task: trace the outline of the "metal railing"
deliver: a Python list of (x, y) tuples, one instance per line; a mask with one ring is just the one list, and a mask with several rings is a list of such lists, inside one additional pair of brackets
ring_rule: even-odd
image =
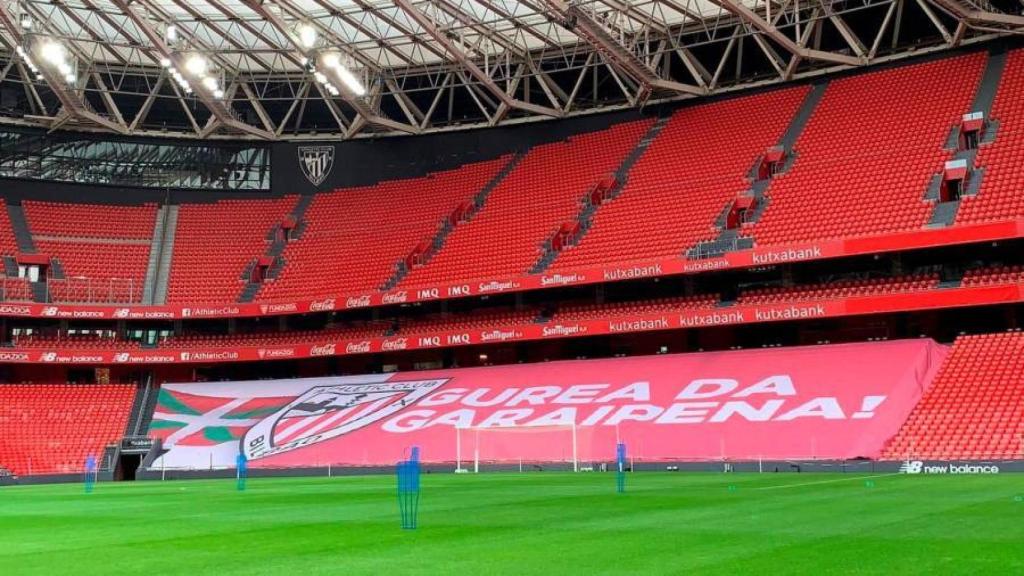
[(0, 276), (0, 301), (5, 301), (9, 302), (16, 301), (32, 301), (31, 289), (26, 279), (17, 277)]
[(53, 303), (62, 302), (90, 303), (101, 304), (125, 304), (142, 302), (142, 288), (141, 283), (132, 278), (93, 278), (82, 276), (75, 276), (61, 279), (48, 278), (46, 284), (46, 300)]

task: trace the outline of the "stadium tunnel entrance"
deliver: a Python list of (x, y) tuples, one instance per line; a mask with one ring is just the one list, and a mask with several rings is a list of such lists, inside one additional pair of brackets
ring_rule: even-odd
[(137, 473), (142, 461), (143, 455), (135, 453), (121, 453), (119, 456), (117, 466), (115, 470), (114, 477), (114, 481), (135, 481)]

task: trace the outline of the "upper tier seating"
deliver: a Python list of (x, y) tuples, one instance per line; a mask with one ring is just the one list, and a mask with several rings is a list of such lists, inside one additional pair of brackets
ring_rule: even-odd
[(106, 446), (119, 440), (124, 434), (136, 388), (132, 385), (82, 385), (36, 384), (17, 385), (1, 384), (0, 389), (0, 466), (20, 475), (39, 474), (77, 474), (83, 471), (86, 458), (91, 455), (99, 461)]
[(280, 299), (376, 290), (392, 276), (398, 262), (406, 257), (421, 243), (431, 241), (445, 218), (463, 203), (470, 202), (509, 161), (509, 156), (495, 160), (466, 165), (459, 169), (436, 173), (420, 178), (392, 181), (318, 195), (306, 214), (307, 226), (302, 238), (289, 244), (283, 255), (287, 266), (276, 280), (265, 282), (258, 299)]
[[(766, 186), (767, 204), (758, 221), (743, 224), (738, 233), (762, 246), (924, 230), (935, 205), (924, 198), (930, 182), (953, 153), (944, 149), (948, 135), (970, 108), (988, 55), (978, 52), (832, 79), (795, 145), (792, 165)], [(756, 158), (777, 143), (810, 89), (800, 86), (680, 108), (634, 165), (619, 195), (598, 207), (580, 243), (558, 253), (549, 271), (568, 272), (576, 269), (673, 257), (718, 234), (714, 223), (731, 200), (751, 186), (747, 176)], [(442, 222), (468, 203), (509, 163), (509, 156), (419, 178), (386, 182), (316, 195), (304, 215), (300, 237), (289, 242), (254, 299), (263, 301), (316, 298), (377, 291), (395, 276), (396, 266), (415, 250), (430, 245)], [(543, 254), (542, 247), (563, 224), (576, 224), (584, 194), (615, 171), (635, 148), (653, 120), (624, 123), (532, 148), (494, 189), (480, 210), (449, 232), (437, 253), (403, 277), (398, 287), (420, 288), (442, 284), (504, 279), (526, 274)], [(59, 260), (67, 279), (47, 281), (52, 301), (140, 302), (157, 207), (74, 204), (25, 200), (25, 213), (38, 250)], [(238, 301), (246, 284), (242, 273), (271, 246), (270, 232), (296, 208), (297, 196), (274, 199), (234, 200), (181, 205), (167, 297), (168, 303), (225, 303)], [(984, 171), (979, 194), (962, 198), (956, 221), (959, 225), (1024, 217), (1024, 61), (1024, 48), (1010, 53), (989, 120), (997, 126), (995, 143), (981, 145), (975, 164)], [(28, 282), (8, 277), (0, 279), (0, 298), (7, 301), (31, 300)], [(0, 257), (19, 254), (5, 206), (0, 202)]]
[(39, 251), (59, 260), (64, 269), (64, 279), (49, 278), (47, 284), (50, 302), (99, 302), (122, 303), (141, 302), (141, 298), (150, 249), (149, 241), (143, 244), (110, 244), (36, 240), (36, 246)]
[(675, 114), (629, 173), (627, 184), (615, 199), (605, 203), (597, 210), (590, 229), (577, 246), (564, 249), (552, 266), (552, 270), (580, 269), (601, 264), (678, 256), (699, 242), (715, 237), (714, 222), (728, 203), (750, 187), (748, 173), (760, 156), (777, 143), (809, 90), (804, 86), (680, 109)]
[(36, 236), (56, 236), (77, 238), (124, 239), (140, 239), (149, 240), (153, 232), (157, 208), (152, 202), (136, 206), (76, 204), (25, 200), (22, 204), (32, 232)]
[[(223, 200), (210, 204), (188, 204), (180, 206), (167, 298), (168, 302), (216, 303), (237, 301), (244, 285), (243, 274), (247, 265), (264, 254), (270, 243), (268, 236), (273, 228), (288, 216), (298, 200), (298, 196), (286, 196), (281, 198), (262, 200)], [(317, 269), (310, 273), (321, 273)]]
[(896, 68), (833, 80), (795, 147), (797, 158), (791, 170), (774, 178), (768, 190), (769, 203), (760, 221), (747, 228), (759, 245), (817, 241), (835, 238), (922, 229), (928, 220), (934, 205), (923, 200), (932, 175), (940, 172), (952, 153), (943, 149), (949, 131), (969, 109), (980, 78), (987, 55), (978, 53)]
[(602, 131), (576, 135), (565, 141), (535, 147), (495, 189), (480, 212), (471, 220), (456, 227), (448, 237), (444, 246), (425, 266), (412, 270), (400, 285), (412, 287), (472, 280), (511, 277), (526, 274), (540, 256), (542, 243), (553, 235), (560, 225), (574, 220), (581, 207), (581, 199), (590, 188), (615, 170), (651, 125), (652, 121), (638, 121), (619, 125)]
[(888, 444), (883, 452), (882, 459), (899, 460), (933, 460), (1023, 458), (1024, 451), (1024, 334), (1017, 332), (967, 336), (958, 338), (931, 386), (898, 433)]
[(57, 259), (63, 269), (65, 279), (48, 279), (49, 300), (59, 302), (140, 302), (157, 210), (155, 203), (133, 206), (76, 204), (27, 201), (22, 204), (38, 252)]
[(977, 196), (963, 196), (956, 218), (958, 224), (975, 223), (1024, 217), (1024, 124), (1024, 49), (1018, 49), (1008, 54), (1006, 65), (991, 113), (990, 118), (999, 124), (994, 143), (980, 146), (974, 165), (984, 171), (981, 187)]

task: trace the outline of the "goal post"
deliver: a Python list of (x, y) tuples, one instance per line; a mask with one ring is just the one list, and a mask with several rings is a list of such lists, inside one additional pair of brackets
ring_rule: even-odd
[(471, 463), (473, 473), (479, 473), (482, 467), (491, 466), (498, 468), (523, 470), (550, 467), (566, 467), (577, 473), (580, 469), (579, 460), (581, 431), (576, 424), (566, 425), (497, 427), (470, 427), (456, 428), (456, 471), (468, 472), (463, 466)]

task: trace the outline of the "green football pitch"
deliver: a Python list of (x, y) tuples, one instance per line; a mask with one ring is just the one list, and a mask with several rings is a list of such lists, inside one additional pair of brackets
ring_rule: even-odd
[(476, 475), (424, 475), (417, 531), (400, 530), (393, 476), (282, 479), (250, 479), (246, 492), (236, 492), (233, 480), (100, 484), (87, 495), (80, 484), (0, 488), (0, 575), (187, 575), (526, 574), (1024, 574), (1024, 475), (964, 476), (637, 473), (629, 475), (627, 493), (615, 494), (613, 474), (512, 473)]

